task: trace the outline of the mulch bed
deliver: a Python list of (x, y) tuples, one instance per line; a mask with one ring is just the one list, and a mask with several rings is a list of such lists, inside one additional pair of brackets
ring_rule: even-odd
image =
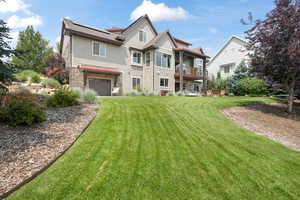
[(52, 161), (64, 152), (77, 138), (96, 115), (97, 105), (92, 105), (84, 104), (82, 105), (56, 109), (49, 109), (46, 111), (47, 119), (45, 122), (28, 127), (11, 127), (4, 124), (0, 123), (0, 196), (9, 191), (25, 180), (29, 178), (49, 164)]
[(264, 104), (255, 104), (239, 107), (233, 107), (223, 110), (223, 113), (230, 119), (242, 127), (243, 127), (260, 135), (267, 137), (284, 145), (290, 148), (295, 150), (300, 151), (300, 105), (295, 105), (295, 114), (288, 114), (286, 111), (286, 105), (279, 103), (266, 103)]

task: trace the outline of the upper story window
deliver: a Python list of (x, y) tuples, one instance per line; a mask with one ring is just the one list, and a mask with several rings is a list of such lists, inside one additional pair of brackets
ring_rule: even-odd
[(162, 52), (156, 52), (156, 66), (167, 68), (171, 68), (171, 55), (160, 53)]
[(151, 53), (149, 52), (148, 51), (145, 55), (145, 62), (146, 66), (150, 66), (151, 58)]
[(97, 56), (106, 57), (106, 44), (99, 42), (93, 42), (93, 56)]
[(228, 65), (226, 66), (224, 66), (224, 73), (230, 73), (230, 66)]
[(197, 58), (194, 60), (194, 66), (197, 68), (202, 68), (203, 66), (203, 59)]
[(132, 64), (141, 65), (142, 65), (142, 53), (138, 51), (132, 51)]
[(140, 30), (138, 35), (139, 37), (139, 41), (143, 42), (147, 42), (147, 33), (144, 31)]

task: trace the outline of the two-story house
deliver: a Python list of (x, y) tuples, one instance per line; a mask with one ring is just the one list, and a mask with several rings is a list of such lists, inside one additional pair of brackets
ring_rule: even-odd
[(228, 78), (233, 75), (234, 72), (236, 68), (240, 65), (242, 61), (245, 61), (247, 65), (249, 51), (247, 49), (247, 42), (244, 40), (236, 36), (232, 36), (222, 47), (217, 53), (211, 60), (208, 64), (208, 72), (210, 76), (215, 76), (216, 78), (219, 72), (222, 78)]
[(70, 87), (92, 88), (101, 96), (120, 95), (125, 95), (134, 90), (140, 89), (146, 91), (158, 94), (163, 94), (170, 91), (172, 92), (179, 91), (200, 92), (203, 78), (203, 70), (205, 70), (205, 60), (209, 57), (204, 54), (202, 49), (194, 49), (190, 48), (191, 44), (182, 40), (173, 37), (169, 31), (158, 33), (147, 15), (144, 15), (125, 28), (117, 28), (103, 29), (95, 28), (79, 24), (68, 19), (63, 19), (61, 38), (61, 53), (66, 63), (66, 68), (70, 73)]

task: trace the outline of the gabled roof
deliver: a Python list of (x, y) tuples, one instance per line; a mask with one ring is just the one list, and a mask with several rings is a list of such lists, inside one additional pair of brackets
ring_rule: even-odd
[(158, 33), (150, 19), (148, 15), (146, 15), (148, 14), (144, 15), (140, 17), (131, 24), (126, 28), (122, 31), (122, 33), (126, 32), (126, 31), (139, 22), (144, 19), (146, 19), (149, 23), (155, 34), (156, 35), (158, 35)]
[(162, 37), (164, 36), (168, 36), (176, 49), (177, 45), (169, 30), (166, 31), (161, 33), (160, 33), (146, 44), (143, 49), (146, 50), (152, 48), (158, 48), (157, 44)]
[(105, 29), (106, 31), (113, 32), (121, 32), (125, 30), (125, 28), (117, 27), (113, 27), (111, 28)]
[[(76, 35), (78, 35), (90, 38), (97, 40), (102, 41), (116, 45), (122, 45), (124, 40), (124, 38), (118, 34), (112, 33), (103, 29), (100, 29), (91, 27), (84, 25), (79, 24), (69, 19), (66, 19), (66, 17), (63, 21), (63, 29), (67, 31)], [(63, 35), (63, 31), (62, 29), (62, 33)]]
[(189, 48), (179, 47), (180, 48), (175, 48), (172, 50), (177, 51), (183, 51), (188, 53), (194, 55), (198, 56), (202, 58), (210, 58), (209, 56), (205, 55), (203, 51), (201, 51), (201, 47), (199, 50), (199, 48), (197, 49), (193, 49)]
[(176, 42), (182, 43), (187, 45), (189, 46), (193, 45), (190, 43), (175, 37), (173, 37)]
[(246, 45), (247, 43), (246, 41), (236, 36), (232, 36), (222, 47), (212, 59), (209, 63), (210, 63), (214, 61), (216, 57), (218, 57), (223, 50), (235, 39), (239, 40), (240, 41), (244, 44)]

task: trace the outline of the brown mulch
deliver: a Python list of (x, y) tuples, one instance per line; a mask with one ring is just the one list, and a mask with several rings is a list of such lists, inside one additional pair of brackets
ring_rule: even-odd
[(284, 145), (290, 148), (295, 150), (300, 151), (300, 106), (295, 104), (296, 113), (292, 114), (288, 114), (286, 111), (286, 105), (279, 103), (265, 103), (263, 104), (255, 104), (239, 107), (234, 107), (228, 108), (223, 110), (223, 113), (230, 119), (242, 127), (243, 127), (260, 135), (267, 137)]
[(0, 123), (0, 196), (12, 189), (22, 182), (30, 177), (46, 166), (68, 148), (82, 132), (84, 129), (96, 115), (96, 111), (97, 105), (92, 105), (84, 104), (82, 105), (56, 109), (49, 109), (46, 111), (47, 121), (40, 124), (33, 125), (28, 127), (23, 126), (15, 127), (11, 127), (4, 124)]

